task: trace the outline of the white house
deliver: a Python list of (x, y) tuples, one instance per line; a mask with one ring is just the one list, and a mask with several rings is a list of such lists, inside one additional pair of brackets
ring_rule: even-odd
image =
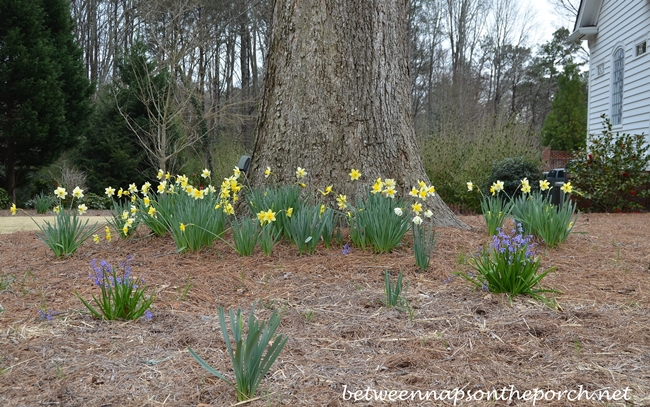
[(631, 134), (645, 134), (648, 138), (650, 134), (650, 53), (647, 46), (650, 39), (650, 0), (581, 0), (574, 30), (569, 39), (576, 41), (587, 40), (590, 54), (589, 67), (588, 122), (588, 132), (593, 135), (602, 131), (602, 114), (606, 114), (612, 122), (614, 131)]

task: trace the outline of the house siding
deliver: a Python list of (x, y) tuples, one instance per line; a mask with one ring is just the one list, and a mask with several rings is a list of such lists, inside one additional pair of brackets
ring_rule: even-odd
[[(598, 20), (598, 34), (589, 41), (590, 59), (588, 130), (590, 134), (599, 133), (603, 130), (601, 115), (605, 114), (611, 117), (611, 101), (613, 53), (619, 46), (623, 46), (625, 52), (622, 119), (621, 125), (613, 127), (615, 131), (632, 134), (646, 134), (646, 140), (650, 143), (650, 49), (644, 54), (636, 57), (636, 45), (645, 40), (650, 46), (650, 1), (642, 0), (619, 1), (615, 0), (603, 0)], [(598, 76), (597, 67), (604, 63), (604, 73)]]

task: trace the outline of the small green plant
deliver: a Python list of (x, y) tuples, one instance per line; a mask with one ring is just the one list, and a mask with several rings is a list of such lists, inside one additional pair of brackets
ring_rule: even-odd
[(539, 287), (541, 281), (548, 273), (555, 270), (555, 266), (541, 273), (538, 273), (542, 260), (536, 256), (531, 235), (523, 236), (521, 225), (517, 225), (517, 230), (512, 230), (512, 236), (499, 230), (497, 235), (493, 236), (491, 244), (470, 260), (471, 265), (478, 274), (459, 273), (459, 275), (476, 286), (476, 288), (495, 293), (507, 293), (512, 296), (521, 295), (528, 295), (549, 305), (552, 303), (542, 294), (547, 293), (557, 293), (558, 291)]
[(406, 206), (403, 200), (386, 196), (381, 193), (373, 193), (368, 191), (365, 196), (357, 202), (357, 206), (350, 221), (350, 235), (354, 245), (365, 249), (366, 245), (370, 245), (376, 253), (388, 253), (399, 244), (410, 227), (410, 220), (408, 216), (397, 215), (401, 212), (401, 208)]
[(528, 194), (524, 194), (513, 200), (512, 215), (516, 223), (521, 224), (524, 233), (533, 235), (543, 240), (545, 244), (551, 247), (555, 247), (565, 241), (571, 232), (578, 218), (578, 214), (575, 202), (567, 199), (558, 207), (552, 203), (550, 194), (545, 195), (538, 191)]
[(56, 202), (54, 198), (41, 192), (41, 193), (35, 196), (30, 202), (36, 210), (37, 214), (44, 214), (53, 207), (55, 202)]
[(314, 313), (313, 310), (308, 310), (303, 313), (303, 317), (304, 317), (306, 322), (309, 323), (311, 323), (314, 317)]
[(12, 201), (7, 192), (4, 188), (0, 188), (0, 210), (8, 208), (11, 205)]
[[(77, 187), (74, 192), (69, 209), (63, 208), (60, 203), (55, 209), (55, 218), (53, 224), (45, 220), (43, 225), (35, 221), (41, 233), (36, 234), (54, 253), (58, 257), (67, 256), (71, 255), (91, 236), (99, 229), (98, 224), (88, 225), (89, 221), (82, 222), (79, 217), (88, 209), (84, 204), (78, 205), (77, 209), (72, 209), (74, 199), (83, 197), (83, 191)], [(59, 200), (64, 199), (67, 194), (64, 188), (59, 187), (55, 192)]]
[(189, 352), (199, 364), (209, 372), (235, 388), (238, 401), (245, 401), (252, 398), (261, 382), (281, 352), (288, 339), (286, 335), (274, 335), (280, 323), (280, 317), (277, 311), (273, 312), (268, 322), (261, 322), (255, 319), (254, 313), (255, 305), (253, 305), (250, 312), (246, 337), (243, 336), (244, 326), (241, 310), (237, 310), (237, 315), (230, 309), (229, 314), (234, 343), (230, 341), (223, 308), (219, 308), (219, 319), (223, 337), (232, 362), (235, 375), (234, 383), (223, 374), (215, 369), (195, 353), (192, 349), (188, 348)]
[(472, 192), (474, 188), (477, 188), (482, 197), (480, 204), (481, 210), (485, 220), (488, 233), (491, 236), (498, 234), (498, 229), (502, 228), (506, 218), (509, 216), (512, 209), (512, 201), (508, 195), (504, 192), (503, 195), (500, 195), (504, 187), (504, 182), (497, 180), (490, 187), (490, 195), (486, 196), (481, 189), (474, 186), (472, 182), (468, 182), (467, 185), (468, 191)]
[(119, 319), (134, 320), (144, 315), (149, 320), (152, 315), (149, 309), (155, 298), (154, 294), (147, 295), (147, 289), (143, 279), (136, 280), (131, 276), (130, 261), (130, 256), (120, 266), (121, 272), (118, 276), (117, 270), (104, 260), (97, 263), (95, 258), (90, 264), (93, 271), (89, 276), (92, 282), (101, 288), (101, 295), (99, 299), (93, 294), (92, 298), (98, 309), (96, 309), (76, 292), (75, 293), (92, 315), (100, 319), (115, 320)]
[(189, 291), (193, 285), (191, 282), (191, 276), (188, 274), (186, 278), (185, 277), (184, 285), (178, 289), (178, 294), (177, 298), (179, 301), (183, 301), (187, 300)]
[(321, 216), (321, 209), (317, 206), (304, 206), (303, 208), (293, 213), (291, 217), (287, 222), (285, 226), (287, 229), (291, 238), (298, 248), (301, 256), (304, 253), (313, 254), (319, 242), (328, 219), (331, 220), (331, 216), (332, 209), (327, 209)]
[(408, 303), (405, 297), (406, 291), (406, 287), (403, 287), (403, 271), (400, 272), (394, 285), (392, 284), (389, 271), (385, 270), (384, 276), (385, 290), (385, 296), (386, 298), (385, 303), (388, 308), (398, 307), (399, 308), (404, 307), (409, 308)]
[(421, 224), (415, 224), (413, 228), (414, 246), (414, 252), (416, 264), (423, 272), (426, 271), (430, 263), (430, 260), (437, 243), (438, 236), (435, 232), (433, 222), (430, 222), (430, 228), (427, 230), (425, 225)]
[(275, 232), (272, 224), (269, 224), (262, 227), (258, 237), (258, 242), (263, 253), (267, 256), (271, 254), (274, 246), (282, 236), (281, 232)]
[(244, 217), (239, 222), (235, 216), (231, 223), (232, 238), (233, 237), (235, 249), (240, 256), (250, 256), (253, 254), (257, 241), (259, 232), (258, 231), (258, 222), (250, 218)]
[(5, 291), (11, 291), (11, 286), (16, 280), (15, 276), (11, 274), (7, 274), (3, 273), (0, 277), (0, 293), (4, 292)]

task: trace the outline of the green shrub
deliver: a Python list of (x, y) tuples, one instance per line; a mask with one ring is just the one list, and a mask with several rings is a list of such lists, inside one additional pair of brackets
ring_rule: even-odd
[(88, 209), (99, 210), (105, 210), (112, 209), (113, 202), (112, 198), (105, 196), (101, 196), (94, 193), (86, 193), (83, 199), (83, 203), (87, 205)]
[(587, 147), (578, 151), (577, 158), (570, 163), (569, 168), (577, 193), (590, 202), (593, 209), (599, 211), (611, 212), (616, 211), (627, 211), (637, 209), (640, 205), (635, 201), (635, 197), (644, 197), (648, 196), (647, 184), (650, 180), (650, 175), (645, 172), (650, 163), (650, 144), (646, 144), (644, 135), (633, 135), (616, 133), (612, 133), (612, 125), (609, 119), (603, 115), (603, 130), (600, 135), (588, 135)]
[(488, 191), (491, 185), (497, 181), (503, 181), (503, 191), (511, 198), (515, 198), (521, 194), (520, 187), (522, 179), (527, 178), (531, 185), (538, 185), (539, 181), (543, 179), (543, 175), (539, 168), (538, 164), (523, 157), (514, 157), (504, 159), (492, 166), (490, 174), (483, 186), (484, 190)]
[(6, 190), (2, 188), (0, 188), (0, 209), (4, 209), (8, 208), (11, 204), (11, 199), (8, 194)]
[(369, 244), (376, 253), (388, 253), (401, 242), (403, 237), (410, 228), (410, 220), (408, 216), (397, 215), (396, 209), (406, 206), (402, 199), (387, 197), (380, 193), (373, 193), (368, 191), (364, 197), (357, 200), (356, 207), (350, 221), (350, 233), (352, 241), (356, 246), (364, 248)]
[(531, 194), (525, 194), (513, 200), (512, 215), (516, 223), (521, 224), (524, 232), (535, 236), (543, 240), (545, 244), (550, 247), (554, 247), (565, 241), (571, 232), (577, 220), (578, 214), (576, 211), (576, 202), (566, 199), (559, 208), (551, 203), (551, 195), (544, 196), (541, 192), (535, 192)]
[(250, 256), (253, 254), (257, 241), (259, 232), (258, 229), (258, 221), (247, 217), (242, 218), (240, 222), (234, 215), (231, 221), (231, 230), (234, 243), (235, 249), (240, 256)]
[(33, 204), (38, 214), (44, 214), (53, 207), (56, 201), (52, 196), (41, 193), (32, 199)]

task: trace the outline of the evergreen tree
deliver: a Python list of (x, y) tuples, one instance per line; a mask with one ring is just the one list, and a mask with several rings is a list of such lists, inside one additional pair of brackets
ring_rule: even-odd
[(2, 0), (0, 4), (0, 156), (4, 162), (7, 191), (15, 201), (15, 190), (27, 172), (48, 165), (57, 159), (63, 151), (75, 145), (90, 113), (89, 96), (93, 90), (84, 74), (80, 51), (74, 42), (69, 6), (66, 0)]
[(587, 107), (583, 81), (577, 65), (570, 62), (565, 65), (564, 70), (558, 77), (558, 89), (554, 97), (551, 111), (545, 120), (542, 132), (542, 144), (556, 150), (573, 151), (582, 148), (586, 144), (587, 124)]

